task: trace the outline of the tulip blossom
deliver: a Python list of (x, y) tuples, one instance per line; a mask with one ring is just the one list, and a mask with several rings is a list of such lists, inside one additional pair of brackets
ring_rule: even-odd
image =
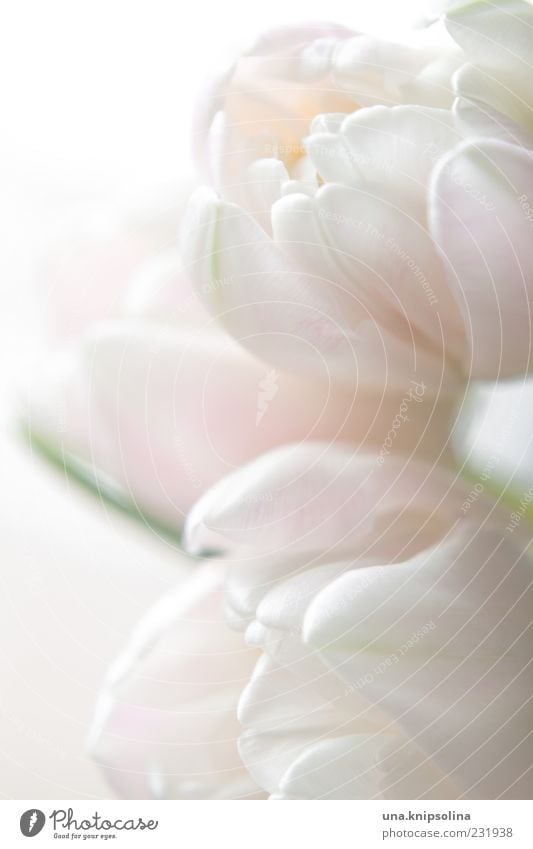
[[(239, 715), (245, 729), (238, 744), (244, 761), (260, 785), (277, 798), (528, 798), (531, 791), (530, 698), (532, 678), (529, 646), (533, 597), (532, 568), (527, 535), (502, 535), (505, 512), (484, 495), (469, 505), (469, 486), (447, 471), (398, 457), (379, 467), (372, 456), (358, 456), (317, 445), (264, 457), (217, 486), (200, 501), (190, 515), (186, 537), (191, 550), (216, 547), (231, 563), (226, 592), (231, 626), (244, 631), (246, 642), (265, 652), (239, 702)], [(253, 495), (270, 491), (273, 500), (258, 504)]]
[(318, 22), (270, 30), (263, 34), (226, 70), (210, 81), (200, 100), (195, 129), (194, 142), (203, 175), (223, 193), (226, 200), (232, 200), (258, 212), (269, 198), (273, 199), (280, 183), (286, 182), (288, 173), (291, 179), (284, 191), (297, 191), (306, 186), (306, 177), (313, 184), (315, 175), (304, 144), (311, 123), (329, 113), (332, 119), (376, 103), (450, 106), (453, 100), (451, 75), (460, 63), (460, 52), (452, 43), (436, 46), (433, 38), (423, 36), (418, 44), (393, 43), (337, 25)]
[[(328, 73), (339, 87), (359, 94), (353, 109), (316, 115), (301, 138), (301, 160), (305, 160), (305, 180), (295, 179), (294, 164), (281, 157), (239, 159), (230, 184), (214, 179), (214, 191), (198, 190), (182, 235), (185, 261), (201, 299), (232, 335), (262, 359), (298, 372), (315, 372), (323, 361), (340, 382), (394, 386), (401, 375), (425, 380), (441, 394), (456, 391), (460, 380), (517, 376), (530, 370), (531, 226), (524, 205), (533, 195), (532, 137), (526, 127), (489, 110), (463, 93), (453, 102), (451, 87), (459, 79), (468, 54), (449, 51), (438, 62), (449, 68), (452, 56), (462, 70), (428, 86), (428, 69), (417, 67), (418, 50), (390, 51), (385, 45), (362, 48), (360, 35), (347, 39), (330, 39), (304, 51), (289, 67), (298, 84), (306, 77), (308, 57), (320, 55), (320, 79)], [(478, 8), (492, 7), (486, 17), (506, 35), (508, 21), (513, 18), (513, 35), (520, 44), (529, 44), (531, 7), (526, 3), (478, 3), (465, 5), (466, 23), (461, 23), (462, 7), (451, 12), (446, 25), (461, 47), (479, 56), (485, 31), (477, 35)], [(226, 164), (235, 148), (233, 135), (210, 151), (215, 163)], [(230, 81), (225, 81), (227, 105), (219, 114), (239, 128)], [(406, 94), (395, 73), (403, 80), (423, 80), (424, 95)], [(389, 56), (393, 69), (369, 74)], [(512, 73), (523, 70), (521, 53)], [(456, 35), (472, 28), (473, 37)], [(368, 97), (369, 75), (372, 80), (372, 97)], [(522, 9), (515, 21), (514, 5)]]

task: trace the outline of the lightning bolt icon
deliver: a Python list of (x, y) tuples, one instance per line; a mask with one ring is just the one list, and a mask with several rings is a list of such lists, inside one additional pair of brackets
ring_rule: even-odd
[(277, 381), (279, 375), (275, 369), (270, 369), (266, 374), (264, 378), (259, 382), (259, 388), (257, 400), (257, 406), (256, 425), (258, 425), (267, 411), (269, 404), (277, 394), (279, 387)]
[(29, 826), (28, 830), (30, 834), (32, 831), (37, 820), (37, 814), (34, 810), (30, 817), (29, 822)]

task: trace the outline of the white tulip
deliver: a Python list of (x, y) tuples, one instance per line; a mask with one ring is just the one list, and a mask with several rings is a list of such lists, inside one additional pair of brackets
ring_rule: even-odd
[[(457, 384), (473, 378), (509, 377), (529, 371), (530, 300), (532, 293), (531, 222), (525, 212), (533, 196), (532, 137), (526, 115), (511, 116), (497, 104), (487, 105), (479, 92), (466, 92), (460, 83), (470, 60), (505, 86), (507, 78), (526, 80), (527, 53), (531, 45), (531, 4), (516, 1), (487, 3), (482, 0), (449, 10), (446, 21), (457, 47), (390, 45), (365, 36), (330, 35), (288, 50), (286, 42), (241, 58), (207, 98), (212, 123), (202, 148), (211, 165), (212, 190), (200, 189), (193, 200), (182, 233), (184, 259), (197, 291), (208, 308), (245, 347), (277, 367), (311, 375), (326, 367), (336, 381), (394, 388), (403, 377), (423, 380), (439, 395), (457, 392)], [(278, 128), (269, 153), (262, 141)], [(289, 106), (275, 98), (289, 90)], [(452, 100), (452, 76), (460, 97)], [(348, 99), (335, 106), (341, 90)], [(326, 103), (325, 82), (332, 100)], [(257, 111), (245, 112), (251, 102)]]
[(270, 793), (283, 798), (531, 798), (531, 613), (533, 601), (532, 562), (521, 541), (502, 538), (501, 531), (467, 522), (438, 544), (401, 563), (378, 565), (362, 561), (317, 567), (265, 589), (248, 642), (260, 644), (265, 652), (240, 700), (239, 715), (246, 729), (240, 739), (240, 752), (253, 777)]
[[(230, 624), (245, 633), (246, 642), (265, 653), (240, 700), (239, 715), (245, 729), (238, 746), (254, 779), (275, 798), (528, 798), (531, 792), (530, 695), (532, 683), (530, 641), (533, 586), (528, 534), (505, 532), (508, 514), (482, 493), (470, 500), (471, 487), (446, 470), (396, 457), (380, 467), (369, 457), (309, 447), (267, 456), (207, 493), (190, 515), (187, 538), (193, 551), (203, 546), (225, 552), (231, 569), (226, 590)], [(273, 500), (254, 505), (253, 493), (269, 491)]]

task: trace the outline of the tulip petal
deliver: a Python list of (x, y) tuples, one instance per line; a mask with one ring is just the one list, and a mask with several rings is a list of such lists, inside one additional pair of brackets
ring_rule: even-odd
[(259, 785), (271, 793), (278, 791), (280, 779), (302, 750), (315, 740), (327, 735), (331, 728), (343, 728), (351, 720), (342, 703), (342, 687), (337, 702), (326, 700), (315, 688), (312, 681), (303, 682), (265, 654), (258, 662), (251, 680), (243, 692), (239, 704), (239, 719), (246, 729), (239, 739), (239, 752), (249, 772)]
[[(357, 384), (372, 385), (404, 381), (406, 363), (414, 379), (426, 380), (447, 393), (457, 381), (457, 374), (439, 350), (443, 336), (454, 336), (454, 323), (446, 300), (456, 310), (455, 304), (443, 288), (439, 293), (447, 322), (441, 323), (437, 298), (439, 262), (426, 231), (406, 216), (412, 254), (406, 252), (404, 243), (391, 243), (390, 250), (383, 251), (384, 227), (401, 239), (405, 231), (395, 223), (398, 207), (360, 192), (361, 216), (365, 201), (376, 213), (375, 239), (358, 232), (356, 247), (362, 255), (354, 254), (352, 219), (339, 218), (346, 204), (351, 215), (354, 190), (325, 186), (319, 205), (305, 195), (291, 195), (278, 202), (281, 211), (275, 215), (274, 227), (280, 238), (299, 227), (303, 235), (299, 241), (274, 242), (252, 218), (235, 205), (225, 204), (205, 191), (196, 195), (191, 204), (189, 222), (182, 235), (186, 265), (197, 291), (207, 306), (232, 335), (256, 355), (285, 370), (311, 375), (315, 381), (335, 379), (353, 387)], [(407, 309), (419, 313), (420, 321), (437, 325), (435, 347), (420, 339), (411, 327)], [(297, 214), (308, 205), (316, 218), (323, 209), (334, 218), (313, 223), (313, 216)], [(311, 271), (307, 262), (323, 253), (321, 264)], [(424, 247), (420, 267), (410, 256), (419, 256), (421, 242)], [(457, 310), (460, 340), (464, 342), (464, 329)], [(311, 228), (309, 240), (305, 235), (306, 222)], [(398, 271), (398, 258), (404, 258)]]
[(334, 250), (338, 267), (344, 272), (344, 279), (351, 284), (388, 329), (394, 328), (398, 335), (406, 341), (414, 336), (414, 343), (419, 349), (424, 347), (419, 338), (431, 340), (433, 348), (442, 361), (448, 349), (452, 358), (459, 360), (463, 354), (464, 328), (456, 306), (447, 289), (442, 266), (424, 219), (423, 205), (415, 193), (406, 192), (401, 186), (383, 192), (380, 184), (366, 184), (362, 187), (324, 186), (317, 195), (316, 202), (323, 228), (325, 243)]
[(98, 705), (91, 741), (92, 754), (103, 769), (111, 785), (122, 798), (229, 798), (257, 796), (259, 789), (244, 768), (237, 751), (236, 740), (240, 730), (236, 717), (237, 697), (256, 660), (255, 653), (243, 646), (239, 636), (228, 629), (220, 614), (222, 570), (220, 563), (200, 569), (157, 603), (138, 626), (127, 649), (111, 669)]
[[(414, 745), (410, 744), (404, 736), (390, 731), (373, 735), (353, 734), (320, 741), (307, 747), (285, 772), (280, 781), (280, 790), (283, 798), (294, 799), (423, 799), (457, 799), (457, 790)], [(390, 752), (400, 751), (395, 760)]]
[(500, 74), (496, 75), (489, 69), (466, 63), (457, 72), (454, 78), (454, 85), (458, 96), (484, 104), (496, 112), (505, 116), (512, 122), (523, 128), (525, 132), (531, 132), (533, 128), (533, 99), (527, 78), (517, 78), (509, 79)]
[[(30, 391), (28, 417), (31, 433), (56, 447), (57, 453), (65, 456), (68, 464), (80, 463), (96, 478), (97, 486), (110, 485), (143, 514), (178, 531), (184, 521), (184, 515), (200, 494), (228, 472), (288, 439), (333, 438), (348, 433), (354, 416), (351, 396), (268, 369), (221, 332), (176, 328), (139, 320), (102, 324), (83, 337), (67, 358), (63, 353), (58, 363), (54, 358), (36, 378)], [(221, 405), (227, 413), (220, 417)]]
[(278, 582), (299, 574), (308, 567), (308, 558), (288, 557), (284, 558), (274, 557), (246, 557), (243, 561), (235, 565), (229, 562), (228, 576), (226, 584), (226, 603), (231, 613), (231, 625), (241, 630), (245, 629), (256, 617), (256, 611), (263, 598), (269, 594), (272, 589), (276, 587)]
[(458, 97), (454, 103), (453, 111), (456, 122), (464, 136), (492, 138), (529, 149), (533, 148), (533, 132), (523, 127), (504, 114), (483, 102), (465, 97)]
[(530, 648), (533, 593), (531, 560), (524, 550), (524, 542), (503, 537), (500, 530), (466, 523), (442, 542), (408, 562), (380, 570), (357, 570), (345, 573), (315, 597), (304, 620), (303, 636), (339, 676), (379, 707), (459, 786), (462, 795), (469, 798), (529, 798), (531, 781), (527, 774), (531, 764), (531, 671)]
[(248, 189), (249, 200), (248, 207), (252, 209), (254, 217), (258, 220), (266, 231), (270, 232), (271, 207), (281, 196), (283, 186), (290, 178), (284, 165), (280, 160), (272, 158), (257, 159), (249, 166), (248, 173), (249, 182)]
[(280, 779), (279, 787), (283, 797), (293, 799), (369, 799), (379, 797), (379, 773), (375, 767), (376, 760), (383, 745), (383, 737), (388, 741), (387, 735), (358, 735), (353, 734), (340, 737), (334, 737), (309, 744), (291, 764)]
[[(388, 177), (395, 180), (405, 179), (407, 185), (424, 190), (427, 179), (436, 160), (461, 140), (454, 126), (449, 110), (415, 106), (401, 106), (393, 107), (375, 106), (359, 110), (347, 116), (336, 134), (319, 132), (310, 135), (306, 141), (306, 147), (322, 178), (326, 181), (355, 186)], [(388, 180), (383, 188), (386, 193)]]
[[(343, 317), (354, 330), (349, 338), (353, 351), (346, 350), (346, 365), (353, 373), (353, 357), (357, 363), (357, 379), (365, 383), (382, 384), (384, 372), (389, 391), (409, 376), (439, 387), (440, 395), (456, 391), (458, 378), (443, 349), (443, 335), (454, 338), (457, 349), (454, 353), (459, 359), (464, 342), (464, 329), (456, 306), (444, 285), (441, 263), (425, 229), (407, 215), (401, 220), (397, 205), (372, 189), (344, 189), (338, 186), (330, 186), (320, 190), (316, 198), (299, 195), (284, 198), (275, 205), (272, 212), (274, 237), (290, 263), (306, 272), (321, 298), (334, 297), (339, 326)], [(431, 346), (424, 337), (430, 335), (433, 327), (434, 335)]]
[(330, 563), (308, 569), (295, 576), (289, 577), (281, 581), (265, 595), (257, 607), (256, 616), (259, 622), (269, 628), (288, 631), (298, 628), (312, 599), (317, 593), (338, 576), (353, 567), (353, 562), (347, 561), (336, 563)]
[[(282, 369), (313, 376), (314, 381), (328, 381), (333, 378), (352, 386), (358, 381), (371, 382), (380, 370), (376, 365), (368, 372), (366, 368), (378, 354), (382, 377), (386, 373), (388, 359), (394, 367), (394, 357), (387, 349), (379, 327), (354, 332), (343, 311), (343, 304), (329, 281), (307, 273), (289, 262), (282, 248), (270, 239), (257, 223), (239, 208), (219, 201), (213, 196), (202, 193), (197, 195), (191, 206), (189, 225), (182, 235), (188, 268), (197, 290), (210, 310), (234, 337), (258, 356)], [(403, 358), (414, 360), (422, 371), (423, 354), (406, 347)], [(401, 341), (392, 347), (401, 349)]]
[(520, 76), (526, 76), (531, 73), (531, 40), (533, 28), (533, 8), (530, 3), (523, 0), (469, 0), (457, 4), (447, 11), (445, 21), (448, 31), (469, 57), (476, 63), (490, 67), (496, 71), (506, 72), (511, 68)]
[(437, 165), (433, 181), (430, 220), (432, 230), (445, 259), (449, 283), (461, 310), (470, 336), (472, 376), (476, 378), (506, 377), (527, 372), (531, 361), (531, 300), (533, 293), (533, 223), (528, 212), (533, 200), (533, 158), (528, 152), (501, 142), (481, 140), (477, 143), (466, 142)]
[[(272, 555), (291, 552), (326, 555), (345, 551), (349, 557), (377, 554), (382, 557), (408, 556), (409, 549), (417, 550), (442, 533), (457, 519), (469, 489), (445, 469), (419, 461), (391, 455), (382, 465), (376, 462), (376, 456), (318, 443), (286, 446), (261, 457), (221, 481), (196, 504), (189, 515), (185, 530), (185, 546), (194, 554), (217, 549), (227, 552), (250, 549), (257, 553)], [(487, 503), (480, 499), (473, 508), (482, 516), (487, 510)]]
[(533, 442), (531, 438), (533, 411), (533, 382), (529, 378), (478, 386), (469, 395), (468, 402), (464, 409), (464, 419), (458, 431), (460, 435), (456, 447), (460, 461), (465, 462), (472, 473), (479, 478), (478, 489), (489, 481), (500, 491), (506, 491), (515, 509), (507, 519), (510, 527), (533, 516)]
[(424, 798), (456, 798), (457, 790), (431, 761), (376, 709), (365, 704), (357, 694), (337, 680), (328, 693), (320, 692), (319, 685), (323, 673), (316, 659), (303, 678), (294, 672), (292, 663), (283, 665), (264, 655), (257, 665), (250, 683), (244, 691), (239, 704), (239, 716), (246, 729), (239, 740), (239, 750), (244, 762), (257, 782), (277, 798), (293, 799)]
[(522, 0), (478, 0), (455, 5), (447, 14), (445, 20), (448, 31), (465, 52), (471, 64), (462, 70), (455, 82), (459, 93), (485, 102), (529, 129), (533, 129), (533, 97), (529, 82), (532, 68), (531, 49), (533, 26), (533, 9), (530, 3)]
[[(419, 47), (391, 42), (369, 35), (359, 35), (341, 42), (332, 58), (332, 69), (334, 78), (339, 86), (350, 94), (363, 107), (379, 104), (390, 106), (405, 104), (425, 104), (441, 107), (449, 107), (453, 98), (448, 81), (450, 76), (449, 61), (453, 67), (456, 58), (445, 51), (440, 56), (434, 47)], [(432, 73), (431, 65), (438, 65)]]
[[(317, 40), (333, 38), (342, 38), (353, 34), (353, 31), (340, 24), (330, 21), (320, 19), (313, 21), (303, 21), (293, 25), (274, 27), (261, 32), (252, 42), (246, 51), (244, 55), (255, 56), (266, 56), (283, 53), (288, 57), (299, 56), (298, 50), (302, 48), (305, 50), (314, 44)], [(280, 66), (279, 61), (275, 66), (279, 72)], [(279, 59), (279, 55), (275, 58)]]
[[(270, 360), (276, 350), (287, 368), (326, 377), (335, 354), (329, 351), (333, 343), (342, 344), (350, 329), (345, 327), (341, 317), (336, 321), (338, 310), (332, 297), (317, 291), (306, 276), (289, 265), (280, 250), (253, 219), (236, 206), (224, 203), (202, 193), (196, 196), (191, 205), (190, 222), (182, 236), (191, 276), (198, 292), (210, 310), (232, 334), (260, 357)], [(316, 334), (315, 325), (320, 321), (325, 328), (322, 339)], [(285, 342), (280, 352), (280, 339)]]

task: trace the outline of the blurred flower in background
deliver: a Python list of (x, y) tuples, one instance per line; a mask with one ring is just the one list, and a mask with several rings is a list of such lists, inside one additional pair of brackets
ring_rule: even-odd
[(326, 22), (268, 29), (205, 87), (192, 124), (197, 176), (152, 200), (130, 202), (77, 234), (48, 263), (46, 274), (59, 336), (71, 337), (36, 370), (24, 413), (32, 442), (95, 489), (181, 544), (192, 558), (185, 578), (149, 612), (105, 680), (91, 736), (92, 750), (116, 792), (130, 798), (530, 798), (531, 788), (530, 630), (533, 610), (528, 499), (530, 412), (512, 401), (530, 394), (533, 166), (533, 106), (527, 82), (533, 30), (533, 6), (524, 0), (426, 6), (423, 25), (396, 39)]

